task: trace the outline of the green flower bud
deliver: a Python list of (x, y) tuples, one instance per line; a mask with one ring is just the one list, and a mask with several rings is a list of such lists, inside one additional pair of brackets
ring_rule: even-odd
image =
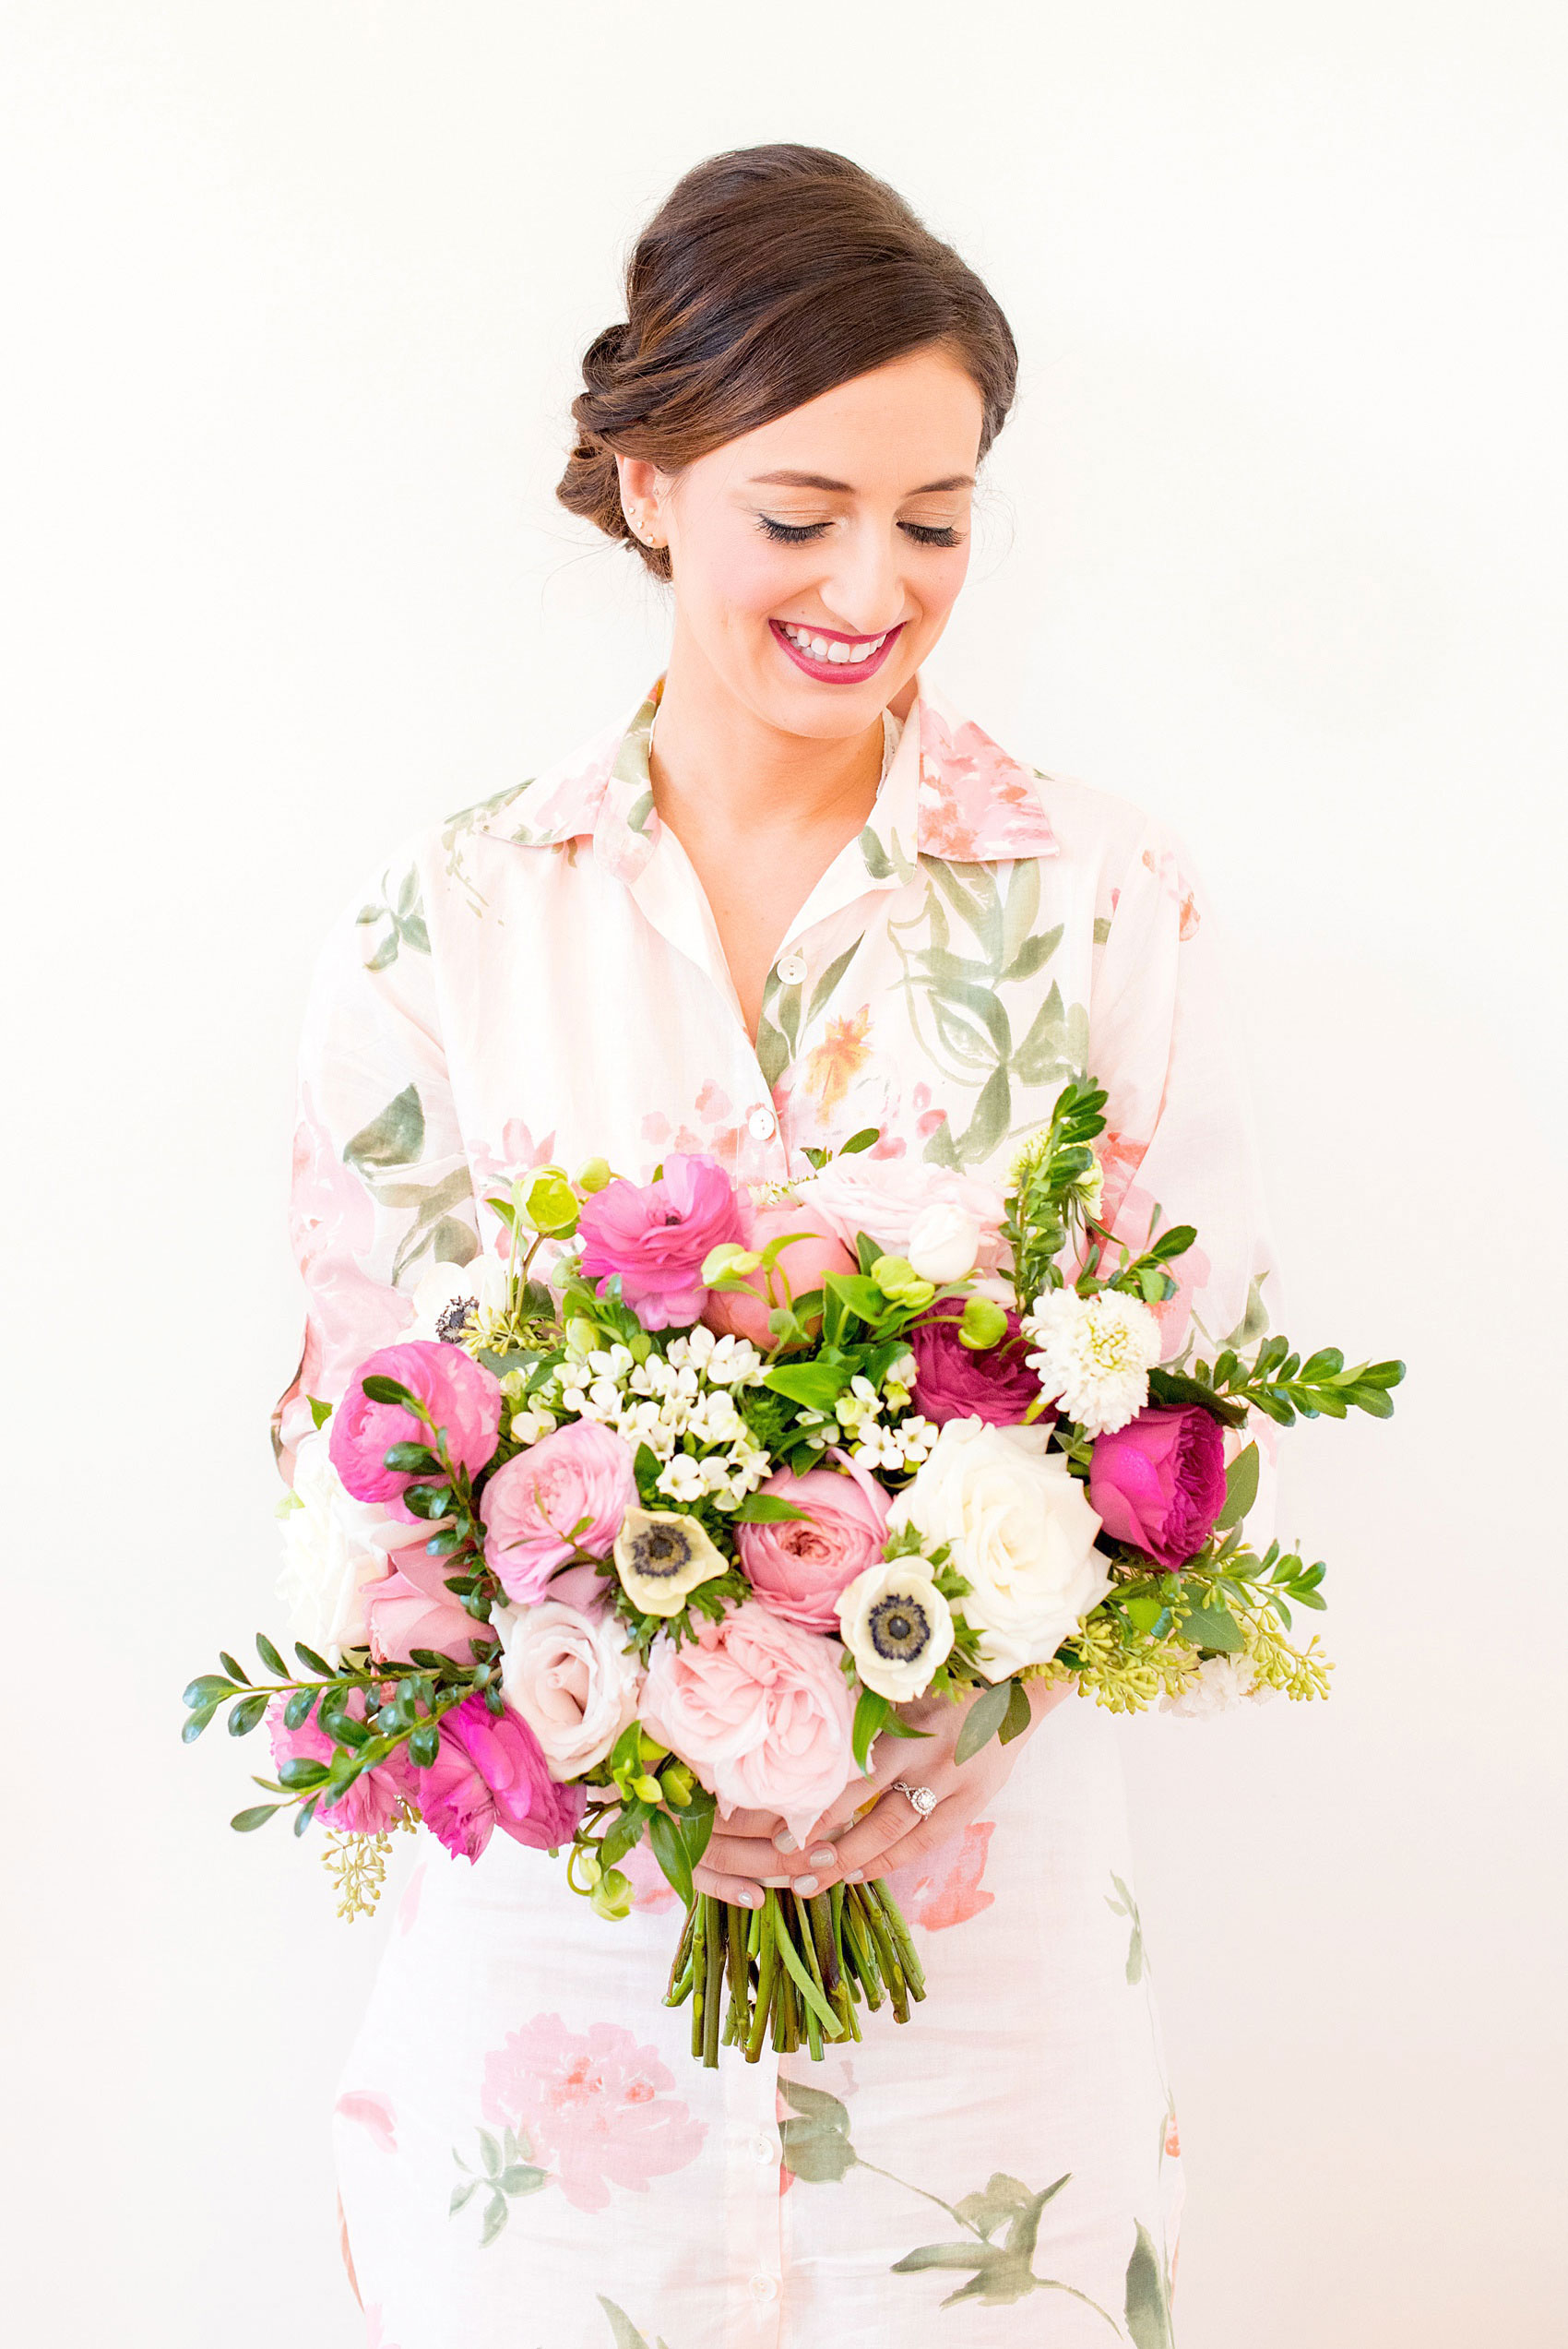
[(599, 1915), (612, 1921), (622, 1921), (631, 1913), (635, 1889), (630, 1880), (621, 1869), (612, 1867), (602, 1874), (591, 1895), (591, 1905)]
[(590, 1195), (595, 1194), (605, 1188), (612, 1178), (610, 1164), (601, 1157), (592, 1157), (579, 1169), (576, 1179), (577, 1188)]
[(526, 1201), (526, 1211), (536, 1230), (544, 1234), (565, 1235), (576, 1230), (580, 1203), (561, 1169), (552, 1167), (539, 1171), (529, 1187)]
[(659, 1805), (663, 1799), (663, 1791), (659, 1780), (645, 1773), (632, 1781), (633, 1791), (643, 1802)]
[(958, 1332), (960, 1343), (969, 1350), (977, 1351), (987, 1350), (1000, 1343), (1007, 1333), (1007, 1318), (1004, 1308), (992, 1299), (972, 1294), (965, 1302)]
[(684, 1808), (690, 1805), (695, 1794), (695, 1778), (689, 1767), (682, 1763), (672, 1762), (662, 1771), (662, 1783), (665, 1799), (675, 1806)]
[(664, 1759), (670, 1751), (669, 1747), (649, 1736), (639, 1725), (638, 1751), (640, 1759), (646, 1763), (652, 1764)]
[(701, 1278), (705, 1285), (711, 1286), (723, 1277), (748, 1275), (757, 1270), (761, 1262), (760, 1256), (735, 1244), (726, 1243), (714, 1247), (705, 1259), (701, 1270)]
[(884, 1256), (877, 1258), (872, 1268), (871, 1276), (884, 1295), (910, 1311), (921, 1310), (932, 1303), (936, 1293), (933, 1284), (918, 1275), (907, 1258), (900, 1257)]
[(566, 1321), (564, 1334), (569, 1347), (575, 1354), (583, 1357), (603, 1345), (603, 1334), (597, 1324), (584, 1317), (576, 1316)]

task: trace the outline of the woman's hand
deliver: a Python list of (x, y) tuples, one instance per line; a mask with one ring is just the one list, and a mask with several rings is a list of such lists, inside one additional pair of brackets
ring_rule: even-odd
[[(764, 1886), (789, 1887), (808, 1897), (839, 1881), (863, 1881), (922, 1861), (982, 1815), (1042, 1720), (1070, 1692), (1071, 1683), (1024, 1683), (1031, 1711), (1030, 1725), (1004, 1747), (995, 1737), (961, 1766), (952, 1758), (969, 1707), (938, 1696), (899, 1709), (900, 1719), (927, 1734), (914, 1740), (881, 1733), (873, 1748), (871, 1771), (849, 1782), (837, 1803), (799, 1846), (780, 1821), (762, 1812), (738, 1812), (717, 1823), (702, 1866), (695, 1874), (698, 1889), (741, 1906), (759, 1906)], [(938, 1797), (936, 1808), (923, 1819), (893, 1783), (901, 1779), (931, 1789)]]

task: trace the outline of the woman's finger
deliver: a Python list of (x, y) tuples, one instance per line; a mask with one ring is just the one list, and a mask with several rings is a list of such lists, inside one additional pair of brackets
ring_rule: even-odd
[[(812, 1864), (804, 1852), (785, 1859), (768, 1840), (716, 1834), (711, 1837), (704, 1855), (704, 1864), (719, 1872), (783, 1886), (808, 1871)], [(832, 1845), (812, 1845), (811, 1850), (822, 1852), (829, 1864), (835, 1855)]]
[(925, 1830), (948, 1814), (944, 1834), (953, 1831), (953, 1808), (964, 1800), (960, 1790), (946, 1793), (928, 1819), (922, 1820), (907, 1795), (889, 1788), (869, 1816), (839, 1837), (836, 1849), (835, 1872), (846, 1881), (858, 1874), (881, 1873), (901, 1862), (886, 1857), (919, 1830)]
[(883, 1848), (878, 1855), (863, 1863), (851, 1863), (858, 1871), (858, 1880), (867, 1881), (882, 1878), (906, 1866), (919, 1865), (968, 1825), (973, 1807), (961, 1788), (943, 1801), (927, 1818), (913, 1817), (913, 1824)]
[(732, 1904), (750, 1909), (760, 1908), (766, 1896), (758, 1884), (744, 1878), (716, 1873), (705, 1864), (694, 1871), (694, 1885), (698, 1891)]

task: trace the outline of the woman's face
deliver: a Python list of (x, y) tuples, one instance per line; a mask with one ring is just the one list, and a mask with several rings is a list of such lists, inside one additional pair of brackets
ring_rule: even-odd
[(671, 674), (717, 686), (771, 727), (800, 736), (832, 738), (862, 733), (899, 696), (941, 635), (968, 570), (971, 502), (983, 411), (980, 392), (959, 361), (934, 345), (856, 378), (695, 460), (672, 478), (646, 462), (622, 459), (623, 492), (630, 513), (670, 545), (676, 610)]

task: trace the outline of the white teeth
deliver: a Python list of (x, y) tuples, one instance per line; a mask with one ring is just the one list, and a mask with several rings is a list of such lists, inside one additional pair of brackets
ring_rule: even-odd
[(826, 657), (831, 662), (837, 664), (847, 664), (852, 658), (850, 647), (841, 640), (835, 640), (827, 645)]
[(814, 637), (809, 639), (809, 649), (818, 660), (827, 660), (829, 652), (828, 639)]
[(850, 643), (813, 635), (810, 631), (794, 624), (780, 624), (786, 636), (799, 649), (818, 660), (836, 665), (862, 662), (880, 650), (886, 640), (887, 631), (874, 638)]

